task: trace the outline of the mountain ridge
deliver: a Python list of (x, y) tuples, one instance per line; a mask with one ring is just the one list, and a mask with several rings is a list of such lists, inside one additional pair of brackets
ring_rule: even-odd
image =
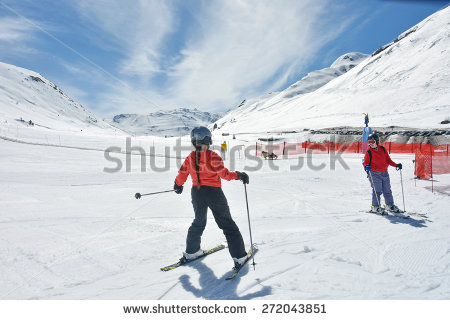
[(34, 124), (43, 128), (64, 131), (76, 131), (85, 130), (95, 132), (121, 133), (118, 129), (112, 127), (66, 94), (58, 86), (35, 71), (0, 62), (0, 103), (2, 107), (0, 110), (0, 118), (4, 121), (25, 121)]
[(134, 135), (153, 135), (176, 136), (189, 134), (190, 130), (197, 126), (205, 126), (209, 125), (220, 118), (222, 114), (213, 113), (201, 111), (197, 109), (179, 108), (171, 110), (161, 110), (144, 115), (138, 114), (120, 114), (115, 116), (111, 119), (104, 119), (110, 124), (119, 128), (124, 131)]

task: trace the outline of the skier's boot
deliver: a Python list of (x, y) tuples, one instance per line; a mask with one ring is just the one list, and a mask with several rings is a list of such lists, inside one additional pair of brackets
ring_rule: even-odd
[(234, 269), (240, 269), (244, 263), (245, 263), (248, 258), (246, 254), (245, 256), (244, 256), (240, 258), (233, 258), (234, 264), (235, 264)]
[(186, 260), (184, 261), (189, 261), (195, 259), (200, 256), (204, 254), (204, 250), (200, 249), (196, 252), (191, 254), (184, 252), (183, 251), (183, 255), (182, 259)]
[(391, 212), (398, 213), (402, 213), (403, 211), (398, 208), (395, 204), (391, 204), (393, 205), (386, 205), (386, 210)]
[(373, 213), (383, 215), (385, 214), (385, 212), (384, 208), (377, 206), (371, 206), (371, 208), (370, 212)]

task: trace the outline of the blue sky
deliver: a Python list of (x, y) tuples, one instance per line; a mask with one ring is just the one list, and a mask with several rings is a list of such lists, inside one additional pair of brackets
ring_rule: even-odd
[(55, 83), (71, 97), (102, 117), (107, 117), (121, 113), (148, 113), (163, 109), (183, 107), (215, 112), (235, 108), (242, 100), (288, 87), (310, 71), (327, 67), (341, 55), (350, 52), (371, 53), (397, 36), (447, 4), (448, 1), (386, 0), (146, 0), (0, 0), (0, 61), (33, 70)]

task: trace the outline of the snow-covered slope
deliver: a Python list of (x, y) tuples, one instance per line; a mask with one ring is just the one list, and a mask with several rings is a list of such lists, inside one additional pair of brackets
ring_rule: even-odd
[[(234, 263), (227, 249), (196, 262), (169, 272), (161, 272), (159, 268), (177, 261), (185, 248), (186, 232), (194, 216), (190, 193), (191, 181), (189, 177), (182, 194), (166, 193), (135, 199), (134, 193), (154, 192), (170, 188), (180, 166), (178, 159), (157, 157), (150, 160), (150, 170), (144, 171), (141, 166), (143, 157), (137, 154), (129, 159), (131, 173), (125, 169), (126, 155), (111, 154), (125, 165), (116, 173), (107, 173), (101, 169), (116, 166), (98, 151), (18, 144), (0, 139), (0, 234), (1, 270), (0, 300), (25, 299), (214, 300), (266, 300), (403, 299), (449, 299), (450, 295), (449, 175), (439, 175), (434, 184), (434, 193), (430, 192), (432, 182), (414, 179), (414, 155), (392, 155), (394, 161), (403, 163), (403, 186), (398, 172), (390, 168), (392, 189), (396, 203), (403, 208), (401, 191), (404, 186), (407, 210), (428, 213), (428, 218), (414, 217), (407, 219), (390, 218), (366, 213), (371, 203), (371, 187), (361, 167), (361, 155), (343, 154), (341, 159), (349, 166), (346, 170), (338, 160), (334, 169), (328, 154), (314, 154), (311, 165), (299, 165), (299, 158), (294, 157), (274, 162), (262, 160), (259, 166), (254, 159), (241, 157), (235, 152), (234, 170), (246, 170), (250, 176), (248, 192), (253, 240), (261, 249), (255, 257), (256, 267), (246, 266), (238, 278), (230, 282), (224, 280)], [(241, 230), (247, 249), (250, 243), (244, 186), (238, 181), (223, 181), (223, 186), (233, 218)], [(208, 223), (202, 238), (202, 248), (207, 249), (225, 241), (223, 233), (217, 226), (212, 215), (208, 213)], [(174, 140), (161, 138), (155, 142), (156, 150), (173, 150)], [(227, 168), (232, 163), (227, 156)]]
[(393, 126), (442, 129), (449, 128), (449, 124), (440, 124), (450, 119), (450, 7), (437, 12), (401, 35), (393, 42), (379, 49), (371, 56), (361, 61), (365, 56), (361, 56), (354, 62), (359, 64), (347, 72), (333, 79), (333, 69), (345, 67), (350, 62), (341, 57), (328, 69), (311, 73), (294, 85), (277, 94), (249, 100), (217, 122), (222, 132), (259, 132), (287, 130), (296, 130), (304, 128), (326, 128), (344, 126), (363, 126), (362, 113), (370, 113), (371, 125), (379, 127)]
[(36, 127), (44, 128), (62, 131), (78, 131), (83, 130), (91, 132), (100, 132), (111, 133), (120, 131), (97, 117), (91, 112), (65, 94), (61, 89), (38, 73), (22, 68), (0, 62), (0, 122), (18, 123), (25, 125), (31, 120)]
[(206, 112), (203, 112), (196, 109), (179, 108), (171, 111), (160, 111), (148, 114), (149, 115), (129, 114), (123, 114), (117, 115), (111, 120), (104, 119), (111, 124), (129, 133), (136, 135), (148, 135), (175, 136), (186, 135), (191, 131), (193, 127), (200, 126), (206, 126), (219, 119), (223, 115)]
[(314, 91), (322, 86), (353, 68), (370, 55), (359, 53), (348, 53), (338, 58), (329, 68), (313, 71), (309, 73), (299, 81), (292, 85), (281, 93), (281, 97), (286, 98), (292, 98), (298, 95), (309, 93)]

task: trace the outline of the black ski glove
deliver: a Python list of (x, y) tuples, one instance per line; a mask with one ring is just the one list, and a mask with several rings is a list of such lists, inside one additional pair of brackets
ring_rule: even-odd
[(178, 186), (175, 181), (174, 186), (175, 193), (180, 194), (183, 192), (183, 186)]
[(398, 170), (402, 170), (402, 165), (403, 164), (399, 163), (396, 165), (396, 169)]
[(245, 184), (249, 184), (249, 176), (244, 172), (240, 172), (236, 171), (236, 172), (238, 175), (238, 180), (240, 180)]

